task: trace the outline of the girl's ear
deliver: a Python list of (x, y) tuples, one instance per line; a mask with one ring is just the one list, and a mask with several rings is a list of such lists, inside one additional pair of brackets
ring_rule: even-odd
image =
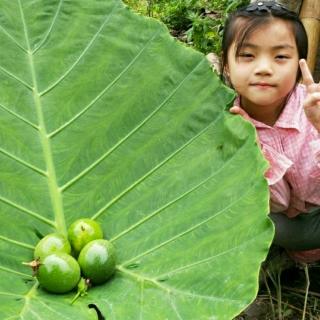
[(229, 85), (231, 88), (232, 86), (230, 79), (230, 76), (229, 67), (227, 63), (226, 63), (223, 68), (223, 77), (225, 84)]
[(223, 72), (223, 76), (225, 80), (225, 83), (229, 85), (231, 84), (230, 81), (230, 77), (229, 68), (227, 64), (224, 67)]
[(229, 67), (227, 63), (224, 65), (224, 68), (223, 73), (227, 76), (229, 77)]

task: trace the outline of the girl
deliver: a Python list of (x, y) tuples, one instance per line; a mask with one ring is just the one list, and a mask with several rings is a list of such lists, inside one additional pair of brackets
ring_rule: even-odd
[[(229, 16), (225, 24), (222, 48), (223, 52), (222, 63), (223, 76), (238, 94), (231, 112), (242, 116), (256, 127), (260, 147), (270, 166), (265, 175), (270, 188), (270, 216), (275, 226), (275, 234), (274, 243), (287, 249), (292, 257), (298, 261), (308, 262), (320, 260), (320, 84), (315, 83), (305, 61), (307, 55), (308, 45), (306, 32), (297, 15), (273, 1), (258, 1), (238, 10)], [(298, 83), (302, 75), (303, 85)]]

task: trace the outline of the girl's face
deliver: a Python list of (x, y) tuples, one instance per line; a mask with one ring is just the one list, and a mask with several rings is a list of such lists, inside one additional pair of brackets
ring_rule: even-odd
[(298, 52), (292, 29), (288, 23), (278, 18), (273, 18), (271, 22), (258, 28), (245, 40), (241, 48), (237, 57), (235, 56), (236, 50), (235, 43), (232, 44), (228, 52), (228, 61), (225, 72), (229, 78), (232, 85), (241, 98), (241, 107), (247, 111), (251, 116), (267, 114), (273, 113), (279, 115), (283, 107), (287, 97), (295, 85), (298, 69)]

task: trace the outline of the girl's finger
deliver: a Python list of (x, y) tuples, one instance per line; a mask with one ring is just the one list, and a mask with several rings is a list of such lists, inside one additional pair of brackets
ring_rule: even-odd
[(313, 93), (320, 92), (320, 84), (318, 83), (314, 83), (308, 86), (308, 93)]
[(303, 83), (307, 86), (314, 84), (314, 82), (312, 74), (309, 68), (305, 59), (300, 59), (299, 62), (300, 68), (301, 70)]
[(304, 103), (304, 107), (307, 108), (313, 107), (315, 106), (319, 106), (320, 100), (320, 92), (316, 92), (309, 94), (307, 98), (305, 99)]
[(243, 117), (244, 119), (249, 120), (250, 120), (250, 118), (248, 114), (241, 108), (237, 106), (232, 106), (234, 107), (231, 107), (229, 111), (234, 114), (237, 114)]

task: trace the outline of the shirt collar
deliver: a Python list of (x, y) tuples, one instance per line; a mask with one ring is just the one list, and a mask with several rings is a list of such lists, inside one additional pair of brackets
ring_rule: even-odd
[(283, 110), (275, 124), (274, 127), (295, 129), (299, 131), (302, 131), (301, 124), (301, 113), (304, 112), (303, 107), (303, 102), (305, 94), (305, 87), (302, 85), (297, 85), (291, 94)]
[[(273, 127), (274, 128), (278, 128), (295, 129), (299, 131), (302, 131), (300, 118), (301, 116), (301, 112), (303, 112), (303, 106), (302, 108), (303, 101), (306, 91), (305, 86), (299, 83), (295, 88), (290, 95), (286, 104), (279, 117)], [(254, 124), (256, 128), (271, 128), (270, 126), (263, 123), (254, 119), (250, 118), (252, 123)], [(235, 103), (240, 103), (239, 96)]]

